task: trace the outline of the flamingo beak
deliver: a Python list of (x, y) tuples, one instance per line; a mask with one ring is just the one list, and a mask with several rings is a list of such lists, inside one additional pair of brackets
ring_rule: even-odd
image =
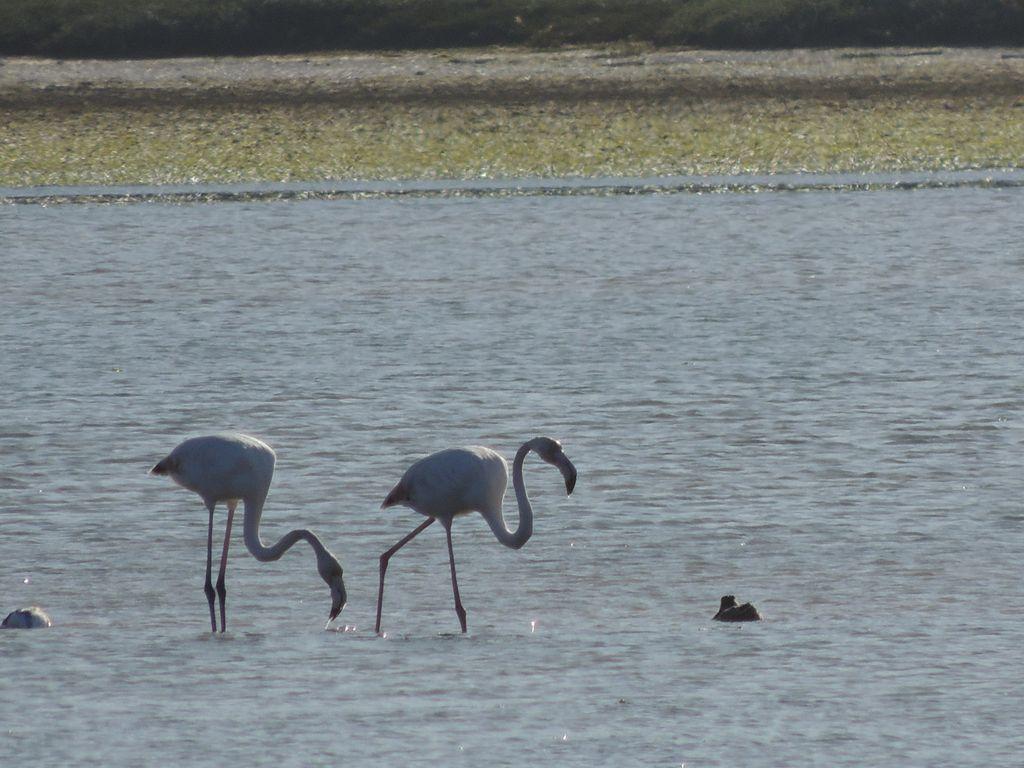
[(329, 617), (329, 622), (337, 618), (347, 603), (347, 595), (343, 585), (339, 590), (332, 589), (332, 605)]
[(565, 454), (561, 454), (556, 464), (564, 477), (567, 495), (571, 495), (575, 486), (577, 478), (577, 471), (575, 467)]

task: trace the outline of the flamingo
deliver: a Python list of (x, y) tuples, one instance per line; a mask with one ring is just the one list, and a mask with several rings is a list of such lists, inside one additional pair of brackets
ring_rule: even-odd
[(446, 533), (455, 606), (463, 634), (467, 631), (466, 614), (460, 599), (451, 536), (451, 525), (456, 516), (478, 511), (487, 521), (498, 541), (510, 548), (519, 549), (530, 539), (533, 528), (533, 513), (523, 480), (523, 463), (531, 449), (544, 461), (557, 467), (564, 477), (567, 494), (572, 494), (578, 473), (557, 440), (546, 437), (536, 437), (526, 442), (519, 448), (513, 463), (513, 481), (519, 508), (519, 523), (514, 533), (506, 527), (501, 509), (508, 481), (508, 464), (501, 455), (487, 447), (475, 446), (442, 450), (415, 462), (406, 472), (381, 505), (382, 509), (401, 504), (409, 507), (428, 518), (380, 556), (380, 580), (375, 631), (379, 636), (380, 630), (385, 575), (390, 557), (436, 520), (441, 521)]
[(150, 470), (151, 475), (168, 475), (179, 485), (198, 494), (203, 500), (209, 512), (205, 590), (209, 605), (212, 631), (217, 632), (214, 591), (211, 579), (214, 511), (217, 502), (225, 502), (228, 513), (216, 591), (220, 606), (221, 633), (226, 629), (226, 599), (225, 576), (230, 537), (235, 509), (240, 499), (244, 506), (244, 540), (249, 551), (258, 561), (276, 561), (299, 540), (306, 540), (315, 551), (318, 573), (331, 589), (332, 603), (328, 623), (337, 617), (346, 603), (346, 593), (341, 565), (314, 533), (304, 529), (291, 530), (272, 546), (266, 547), (260, 539), (259, 529), (262, 512), (272, 479), (276, 458), (274, 451), (265, 443), (253, 437), (235, 432), (187, 439)]

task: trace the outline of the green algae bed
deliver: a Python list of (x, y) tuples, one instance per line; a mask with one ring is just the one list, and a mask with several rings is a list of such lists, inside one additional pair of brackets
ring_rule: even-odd
[(482, 178), (879, 171), (1024, 167), (1024, 55), (1013, 49), (895, 49), (726, 53), (622, 47), (539, 52), (488, 49), (445, 52), (107, 62), (6, 59), (0, 70), (0, 186), (194, 183), (432, 178)]

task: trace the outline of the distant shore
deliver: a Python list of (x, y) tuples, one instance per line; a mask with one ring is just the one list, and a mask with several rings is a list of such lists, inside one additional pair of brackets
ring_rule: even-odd
[(520, 46), (534, 50), (572, 46), (601, 47), (629, 42), (659, 46), (757, 51), (808, 48), (822, 49), (858, 46), (1014, 46), (1024, 41), (1024, 6), (1014, 0), (717, 0), (487, 0), (156, 0), (5, 0), (0, 5), (0, 54), (78, 58), (126, 58), (143, 60), (162, 57), (297, 54), (324, 51), (421, 51), (484, 46)]
[(56, 106), (62, 104), (113, 104), (262, 103), (363, 105), (384, 102), (419, 103), (475, 102), (493, 104), (591, 100), (658, 100), (670, 98), (726, 99), (743, 97), (828, 98), (1003, 96), (1024, 98), (1024, 49), (988, 48), (965, 49), (911, 48), (739, 51), (675, 50), (625, 45), (598, 49), (574, 48), (552, 51), (498, 48), (436, 51), (136, 60), (70, 60), (15, 57), (0, 60), (0, 106)]
[(704, 51), (621, 46), (544, 51), (498, 48), (399, 53), (197, 58), (133, 61), (0, 58), (0, 121), (8, 127), (0, 149), (0, 185), (442, 177), (642, 175), (676, 173), (839, 171), (1024, 166), (1024, 49), (846, 49), (774, 51)]

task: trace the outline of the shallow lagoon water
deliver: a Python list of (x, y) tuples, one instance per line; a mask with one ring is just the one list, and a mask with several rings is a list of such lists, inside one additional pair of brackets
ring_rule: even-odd
[[(1024, 189), (973, 188), (720, 194), (423, 197), (189, 204), (10, 206), (0, 208), (3, 421), (0, 432), (0, 611), (38, 602), (54, 618), (52, 630), (0, 633), (0, 748), (7, 757), (42, 755), (43, 764), (417, 764), (518, 765), (1014, 765), (1019, 755), (1022, 528), (1021, 468), (1024, 404)], [(350, 603), (335, 631), (323, 631), (330, 600), (308, 550), (298, 547), (277, 563), (257, 564), (236, 534), (228, 576), (229, 634), (210, 637), (203, 586), (206, 516), (198, 498), (145, 471), (184, 437), (225, 429), (250, 431), (274, 445), (279, 460), (262, 527), (268, 541), (295, 527), (313, 527), (344, 563)], [(442, 529), (432, 527), (391, 562), (382, 639), (373, 635), (378, 555), (420, 521), (411, 510), (377, 508), (410, 461), (449, 444), (485, 443), (509, 455), (534, 433), (561, 438), (581, 477), (567, 499), (558, 473), (534, 459), (525, 474), (537, 514), (534, 538), (519, 552), (503, 549), (477, 515), (457, 520), (453, 535), (470, 635), (457, 634)], [(722, 593), (756, 602), (767, 621), (734, 627), (710, 622)]]

